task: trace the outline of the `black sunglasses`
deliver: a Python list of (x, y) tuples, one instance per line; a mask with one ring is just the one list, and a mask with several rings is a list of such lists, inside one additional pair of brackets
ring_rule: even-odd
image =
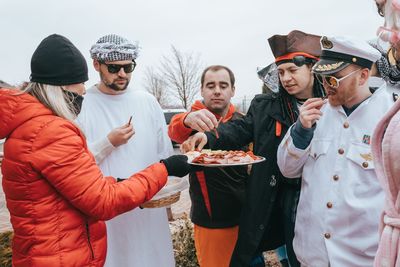
[(298, 56), (293, 57), (292, 62), (298, 67), (300, 67), (305, 64), (310, 64), (315, 63), (315, 60), (314, 60), (300, 55)]
[(103, 62), (99, 62), (99, 63), (104, 65), (108, 67), (107, 68), (108, 72), (114, 74), (118, 73), (121, 69), (122, 67), (125, 73), (129, 73), (133, 72), (136, 66), (136, 62), (134, 61), (131, 63), (123, 65), (117, 64), (108, 64)]

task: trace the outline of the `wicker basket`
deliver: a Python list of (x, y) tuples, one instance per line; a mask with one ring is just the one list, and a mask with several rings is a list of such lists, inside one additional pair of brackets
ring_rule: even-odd
[(151, 200), (141, 205), (142, 208), (159, 208), (163, 207), (168, 206), (179, 201), (180, 197), (180, 192), (177, 192), (169, 196), (155, 200)]

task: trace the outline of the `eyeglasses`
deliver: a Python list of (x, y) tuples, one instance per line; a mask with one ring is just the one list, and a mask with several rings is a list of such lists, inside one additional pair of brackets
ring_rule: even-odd
[(324, 84), (324, 82), (330, 87), (334, 89), (337, 89), (339, 86), (341, 81), (349, 77), (353, 74), (361, 70), (362, 69), (358, 69), (354, 71), (353, 71), (341, 78), (338, 78), (334, 76), (328, 75), (319, 75), (321, 74), (316, 75), (316, 76), (318, 80), (321, 84)]
[(102, 62), (99, 63), (107, 66), (107, 68), (108, 72), (114, 74), (118, 73), (121, 69), (122, 67), (125, 73), (129, 73), (133, 72), (136, 66), (136, 62), (134, 61), (131, 63), (123, 65), (117, 64), (109, 64)]

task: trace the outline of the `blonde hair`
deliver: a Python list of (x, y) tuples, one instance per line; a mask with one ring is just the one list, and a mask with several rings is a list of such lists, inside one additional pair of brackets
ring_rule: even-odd
[(40, 102), (48, 108), (53, 111), (54, 114), (67, 120), (73, 122), (76, 117), (75, 113), (72, 109), (71, 100), (67, 98), (66, 94), (64, 92), (62, 86), (49, 85), (35, 82), (24, 83), (21, 89), (22, 92), (27, 93), (35, 97)]

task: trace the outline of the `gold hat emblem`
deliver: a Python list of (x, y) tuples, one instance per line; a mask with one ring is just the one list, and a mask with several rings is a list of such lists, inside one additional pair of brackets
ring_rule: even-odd
[(317, 71), (321, 71), (320, 72), (326, 71), (335, 70), (343, 64), (345, 63), (342, 61), (340, 62), (339, 62), (331, 64), (317, 65), (316, 68), (313, 68)]
[(321, 40), (322, 47), (325, 49), (332, 49), (333, 47), (333, 43), (329, 40), (328, 39), (325, 35)]

